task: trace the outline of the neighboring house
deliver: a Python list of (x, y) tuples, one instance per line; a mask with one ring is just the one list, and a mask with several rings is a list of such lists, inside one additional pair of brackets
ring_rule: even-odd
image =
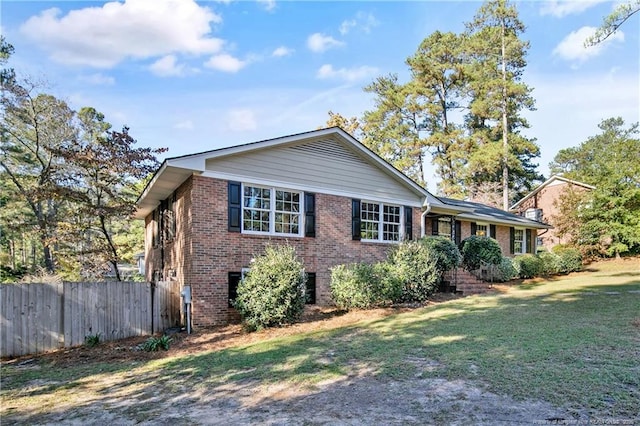
[[(581, 192), (593, 190), (596, 187), (580, 182), (571, 180), (560, 176), (554, 175), (540, 185), (512, 206), (509, 211), (527, 218), (554, 225), (554, 216), (558, 216), (559, 210), (556, 204), (566, 195), (568, 191)], [(555, 245), (567, 243), (566, 238), (560, 238), (553, 229), (539, 231), (537, 245), (542, 246), (549, 250)]]
[(535, 232), (547, 225), (479, 204), (438, 198), (401, 173), (341, 129), (330, 128), (165, 160), (138, 199), (137, 217), (145, 220), (145, 266), (147, 280), (177, 280), (191, 286), (193, 325), (224, 325), (237, 316), (230, 303), (242, 274), (250, 265), (253, 257), (262, 253), (266, 244), (290, 244), (303, 260), (309, 279), (307, 285), (311, 303), (330, 304), (330, 268), (339, 264), (358, 262), (372, 262), (384, 259), (390, 247), (403, 239), (417, 239), (425, 235), (443, 235), (456, 241), (473, 233), (496, 237), (506, 255), (535, 251)]

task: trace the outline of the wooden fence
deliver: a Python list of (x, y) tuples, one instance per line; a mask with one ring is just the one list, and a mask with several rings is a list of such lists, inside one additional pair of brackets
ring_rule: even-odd
[(100, 340), (114, 340), (132, 336), (147, 335), (180, 324), (180, 283), (176, 281), (166, 281), (155, 284), (140, 282), (57, 283), (53, 284), (34, 283), (30, 284), (0, 284), (0, 356), (5, 357), (40, 353), (55, 349), (83, 344), (87, 335), (99, 335)]

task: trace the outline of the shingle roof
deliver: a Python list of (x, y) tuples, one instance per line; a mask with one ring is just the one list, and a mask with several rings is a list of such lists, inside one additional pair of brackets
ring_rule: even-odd
[(507, 223), (515, 226), (519, 225), (542, 229), (552, 228), (547, 224), (529, 219), (500, 209), (486, 205), (474, 202), (443, 197), (438, 198), (445, 203), (458, 207), (464, 207), (472, 210), (472, 213), (463, 213), (457, 216), (459, 218), (469, 219), (479, 221), (485, 221), (491, 223)]

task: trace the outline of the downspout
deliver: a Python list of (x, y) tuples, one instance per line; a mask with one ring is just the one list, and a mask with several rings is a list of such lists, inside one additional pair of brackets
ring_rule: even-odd
[(430, 213), (431, 209), (431, 205), (429, 204), (427, 199), (425, 199), (425, 203), (427, 207), (425, 211), (421, 214), (421, 238), (425, 237), (426, 233), (426, 225), (425, 221), (426, 215)]

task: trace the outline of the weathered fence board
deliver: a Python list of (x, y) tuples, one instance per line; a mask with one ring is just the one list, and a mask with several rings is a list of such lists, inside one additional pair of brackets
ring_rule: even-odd
[(150, 334), (180, 324), (180, 283), (176, 281), (158, 283), (154, 290), (151, 283), (126, 282), (71, 283), (44, 284), (40, 283), (24, 284), (0, 284), (0, 356), (5, 357), (39, 353), (55, 349), (83, 344), (86, 336), (99, 334), (101, 340), (114, 340), (137, 335)]
[(181, 322), (181, 310), (180, 287), (180, 283), (176, 281), (161, 281), (156, 284), (153, 310), (156, 321), (154, 325), (155, 330), (162, 330), (179, 325)]

